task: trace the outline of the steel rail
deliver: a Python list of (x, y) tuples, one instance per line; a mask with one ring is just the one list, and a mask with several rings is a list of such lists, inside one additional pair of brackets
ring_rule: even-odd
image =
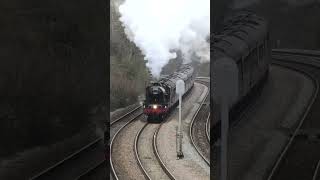
[(207, 159), (200, 150), (198, 146), (195, 143), (195, 141), (193, 137), (193, 126), (197, 116), (198, 116), (198, 114), (200, 110), (203, 106), (204, 103), (207, 98), (210, 91), (208, 90), (206, 93), (205, 98), (202, 99), (204, 100), (202, 100), (200, 105), (196, 112), (192, 118), (189, 130), (189, 134), (191, 141), (192, 145), (193, 145), (198, 153), (201, 157), (206, 163), (206, 164), (210, 166), (210, 160)]
[[(85, 151), (88, 150), (95, 145), (100, 142), (104, 138), (100, 137), (98, 138), (97, 138), (88, 144), (61, 160), (49, 167), (41, 171), (35, 175), (28, 179), (33, 180), (34, 180), (44, 176), (45, 175), (50, 172), (59, 167), (66, 162), (70, 160)], [(118, 118), (110, 123), (110, 125), (111, 125), (117, 122), (131, 114), (141, 108), (143, 106), (139, 106)], [(94, 167), (92, 168), (91, 168), (82, 174), (80, 176), (86, 173), (90, 173), (87, 171), (94, 170), (95, 167)]]
[(210, 145), (210, 135), (209, 131), (210, 125), (210, 112), (209, 112), (206, 122), (206, 136), (209, 143)]
[(93, 147), (93, 146), (98, 144), (103, 138), (99, 137), (101, 138), (98, 138), (93, 141), (80, 149), (61, 160), (53, 165), (38, 173), (30, 178), (29, 179), (29, 180), (33, 180), (38, 179), (44, 176), (48, 173), (59, 167), (66, 162), (72, 159), (77, 157), (81, 153), (86, 151)]
[[(83, 179), (88, 176), (92, 173), (97, 169), (104, 165), (105, 162), (106, 164), (106, 159), (103, 159), (102, 161), (98, 163), (94, 166), (78, 176), (79, 177), (74, 178), (77, 180)], [(106, 171), (107, 173), (107, 170)]]
[[(110, 161), (111, 173), (114, 178), (118, 179), (114, 169), (113, 164), (111, 160), (111, 152), (112, 148), (111, 144), (112, 145), (114, 140), (116, 136), (123, 128), (129, 124), (134, 120), (143, 114), (144, 113), (139, 113), (139, 114), (130, 119), (127, 123), (126, 123), (116, 132), (112, 138), (112, 139), (109, 145), (110, 149)], [(111, 122), (110, 121), (110, 126), (112, 126), (116, 123), (117, 123), (122, 120), (128, 116), (132, 114), (141, 108), (143, 107), (140, 105), (138, 106), (121, 116), (115, 120)]]
[[(209, 128), (210, 118), (210, 112), (209, 112), (206, 122), (206, 134), (208, 142), (210, 142), (210, 135), (209, 130), (210, 126)], [(209, 81), (205, 81), (202, 79), (210, 80), (210, 77), (196, 77), (196, 80), (202, 82), (206, 83), (210, 83), (210, 81), (208, 82)], [(209, 86), (208, 88), (210, 88)]]
[[(313, 94), (309, 104), (308, 105), (298, 125), (295, 129), (293, 134), (290, 138), (288, 142), (284, 148), (280, 155), (277, 159), (276, 162), (272, 168), (270, 173), (268, 177), (268, 180), (271, 180), (275, 174), (275, 173), (279, 167), (279, 166), (286, 154), (294, 140), (306, 117), (311, 108), (314, 103), (319, 91), (319, 85), (318, 81), (313, 78), (312, 75), (306, 72), (296, 68), (290, 67), (286, 65), (281, 64), (274, 62), (272, 63), (275, 64), (292, 69), (305, 75), (311, 79), (315, 85), (316, 87)], [(274, 56), (271, 58), (277, 61), (279, 61), (285, 62), (285, 61), (293, 63), (291, 62), (293, 61), (280, 59), (278, 58), (274, 58)], [(308, 65), (307, 63), (301, 62), (300, 61), (301, 64)], [(297, 63), (295, 60), (294, 63)], [(318, 69), (320, 66), (319, 64)]]
[(320, 160), (319, 160), (315, 169), (312, 180), (317, 180), (318, 175), (319, 177), (320, 165)]
[(126, 113), (120, 117), (115, 120), (111, 122), (110, 121), (110, 125), (112, 125), (117, 122), (121, 120), (131, 114), (136, 111), (142, 107), (140, 104), (139, 106), (138, 106), (132, 110)]
[(153, 136), (153, 149), (155, 156), (156, 154), (156, 158), (157, 158), (160, 165), (165, 172), (171, 180), (175, 180), (176, 179), (173, 174), (169, 171), (169, 169), (162, 160), (159, 153), (157, 143), (157, 137), (160, 129), (164, 122), (162, 122), (159, 126), (155, 132)]
[(127, 122), (126, 123), (126, 124), (121, 127), (115, 134), (112, 138), (111, 142), (110, 143), (110, 164), (112, 175), (116, 180), (119, 180), (118, 176), (114, 168), (113, 162), (112, 159), (112, 150), (115, 138), (116, 138), (120, 131), (121, 131), (128, 125), (133, 122), (137, 119), (142, 116), (142, 113), (134, 117)]
[(146, 178), (146, 179), (151, 180), (151, 178), (144, 167), (143, 167), (142, 163), (140, 159), (138, 148), (138, 144), (139, 138), (142, 133), (142, 132), (146, 127), (148, 124), (147, 122), (138, 132), (135, 138), (134, 146), (135, 156), (139, 166), (143, 173)]
[(287, 54), (294, 55), (310, 56), (315, 57), (320, 57), (320, 51), (313, 50), (297, 49), (272, 49), (272, 52), (275, 53)]

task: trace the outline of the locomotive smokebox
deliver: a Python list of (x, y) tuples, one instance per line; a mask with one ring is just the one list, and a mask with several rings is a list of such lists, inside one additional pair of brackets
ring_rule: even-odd
[(238, 88), (239, 90), (238, 81), (238, 69), (237, 65), (232, 59), (224, 57), (224, 58), (217, 59), (213, 64), (213, 81), (215, 89), (213, 89), (214, 97), (215, 101), (219, 103), (223, 102), (228, 103), (229, 108), (237, 100), (238, 96)]

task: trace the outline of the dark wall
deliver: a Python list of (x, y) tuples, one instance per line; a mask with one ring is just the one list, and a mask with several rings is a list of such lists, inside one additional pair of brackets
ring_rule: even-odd
[(2, 1), (0, 5), (0, 26), (1, 24), (0, 35), (1, 39), (0, 46), (0, 91), (1, 99), (23, 98), (30, 97), (44, 100), (49, 102), (56, 101), (76, 101), (90, 105), (102, 102), (106, 97), (107, 72), (106, 65), (107, 61), (106, 56), (106, 40), (107, 30), (106, 17), (103, 1), (81, 1), (75, 0), (71, 1), (53, 0), (42, 1), (38, 0), (28, 1)]
[[(59, 138), (65, 138), (72, 133), (77, 131), (88, 122), (87, 116), (90, 109), (98, 105), (107, 105), (108, 83), (108, 61), (107, 57), (108, 43), (107, 39), (108, 31), (106, 1), (96, 0), (67, 0), (33, 0), (29, 1), (17, 0), (6, 0), (0, 2), (0, 109), (0, 136), (5, 138), (0, 138), (2, 147), (10, 147), (10, 143), (18, 139), (22, 148), (39, 143), (49, 143)], [(12, 152), (16, 150), (13, 146)]]
[(320, 2), (314, 1), (298, 1), (301, 2), (297, 4), (292, 0), (281, 1), (273, 0), (268, 1), (264, 0), (250, 8), (254, 9), (261, 15), (268, 19), (270, 23), (270, 28), (272, 43), (273, 47), (286, 48), (313, 49), (320, 50)]
[(211, 2), (211, 7), (214, 7), (212, 8), (211, 8), (212, 26), (211, 33), (217, 33), (221, 30), (222, 24), (223, 19), (225, 16), (230, 10), (231, 0), (214, 0), (212, 1)]

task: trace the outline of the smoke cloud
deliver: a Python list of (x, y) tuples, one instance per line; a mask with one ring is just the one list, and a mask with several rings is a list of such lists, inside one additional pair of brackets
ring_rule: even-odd
[(176, 58), (176, 52), (181, 51), (183, 55), (184, 63), (189, 63), (192, 56), (196, 56), (198, 61), (202, 62), (206, 62), (210, 60), (210, 46), (206, 39), (209, 35), (210, 31), (210, 0), (127, 0), (118, 8), (121, 15), (120, 20), (124, 27), (128, 39), (136, 44), (140, 49), (144, 55), (147, 62), (147, 66), (151, 71), (154, 77), (159, 77), (162, 67), (166, 65), (170, 59)]

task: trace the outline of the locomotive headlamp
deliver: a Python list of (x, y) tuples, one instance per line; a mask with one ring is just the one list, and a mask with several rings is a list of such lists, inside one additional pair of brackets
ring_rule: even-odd
[(157, 105), (153, 105), (153, 109), (157, 109)]

